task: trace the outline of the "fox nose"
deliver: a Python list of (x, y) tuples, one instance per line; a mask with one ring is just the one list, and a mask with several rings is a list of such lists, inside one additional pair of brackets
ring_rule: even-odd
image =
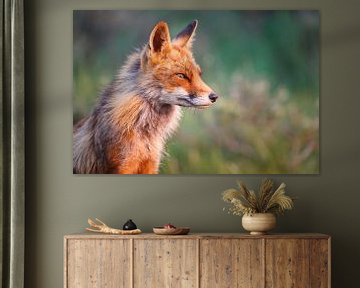
[(216, 102), (216, 101), (218, 97), (219, 96), (214, 93), (212, 93), (208, 96), (209, 98), (212, 103)]

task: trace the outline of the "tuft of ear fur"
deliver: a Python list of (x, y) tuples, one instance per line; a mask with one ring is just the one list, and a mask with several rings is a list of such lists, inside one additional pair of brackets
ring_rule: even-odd
[(171, 40), (168, 26), (166, 22), (161, 21), (154, 27), (150, 35), (149, 41), (149, 45), (151, 52), (158, 53), (164, 50), (165, 47), (171, 46)]
[(195, 35), (195, 31), (197, 27), (198, 23), (198, 20), (194, 20), (189, 24), (179, 33), (177, 35), (173, 40), (172, 42), (173, 44), (178, 46), (183, 47), (187, 46), (187, 47), (191, 48), (193, 40)]

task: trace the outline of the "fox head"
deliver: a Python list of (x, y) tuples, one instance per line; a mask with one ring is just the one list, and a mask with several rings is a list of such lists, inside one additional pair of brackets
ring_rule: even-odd
[(157, 86), (159, 92), (156, 100), (163, 104), (167, 104), (188, 107), (205, 108), (210, 106), (216, 101), (218, 97), (214, 92), (201, 78), (201, 69), (195, 61), (191, 50), (197, 24), (197, 20), (193, 21), (173, 39), (171, 41), (168, 25), (164, 22), (160, 22), (155, 26), (150, 34), (149, 41), (142, 53), (141, 62), (141, 67), (147, 78), (146, 81)]

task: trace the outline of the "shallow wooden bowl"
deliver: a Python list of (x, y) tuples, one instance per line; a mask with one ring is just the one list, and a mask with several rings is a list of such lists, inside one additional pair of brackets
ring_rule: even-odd
[(185, 235), (189, 233), (190, 229), (189, 227), (185, 227), (169, 228), (158, 227), (154, 227), (153, 230), (154, 233), (158, 235)]

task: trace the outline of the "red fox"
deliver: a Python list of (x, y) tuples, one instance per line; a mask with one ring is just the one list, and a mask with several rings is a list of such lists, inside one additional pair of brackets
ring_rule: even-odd
[(198, 20), (194, 20), (171, 41), (168, 25), (164, 22), (160, 22), (155, 26), (150, 34), (148, 43), (140, 50), (129, 56), (126, 62), (111, 84), (103, 91), (92, 113), (74, 126), (73, 139), (73, 172), (83, 174), (89, 173), (136, 174), (157, 174), (164, 148), (165, 142), (178, 125), (181, 115), (180, 106), (187, 107), (206, 108), (212, 105), (218, 97), (213, 91), (201, 78), (201, 70), (194, 60), (191, 49)]

